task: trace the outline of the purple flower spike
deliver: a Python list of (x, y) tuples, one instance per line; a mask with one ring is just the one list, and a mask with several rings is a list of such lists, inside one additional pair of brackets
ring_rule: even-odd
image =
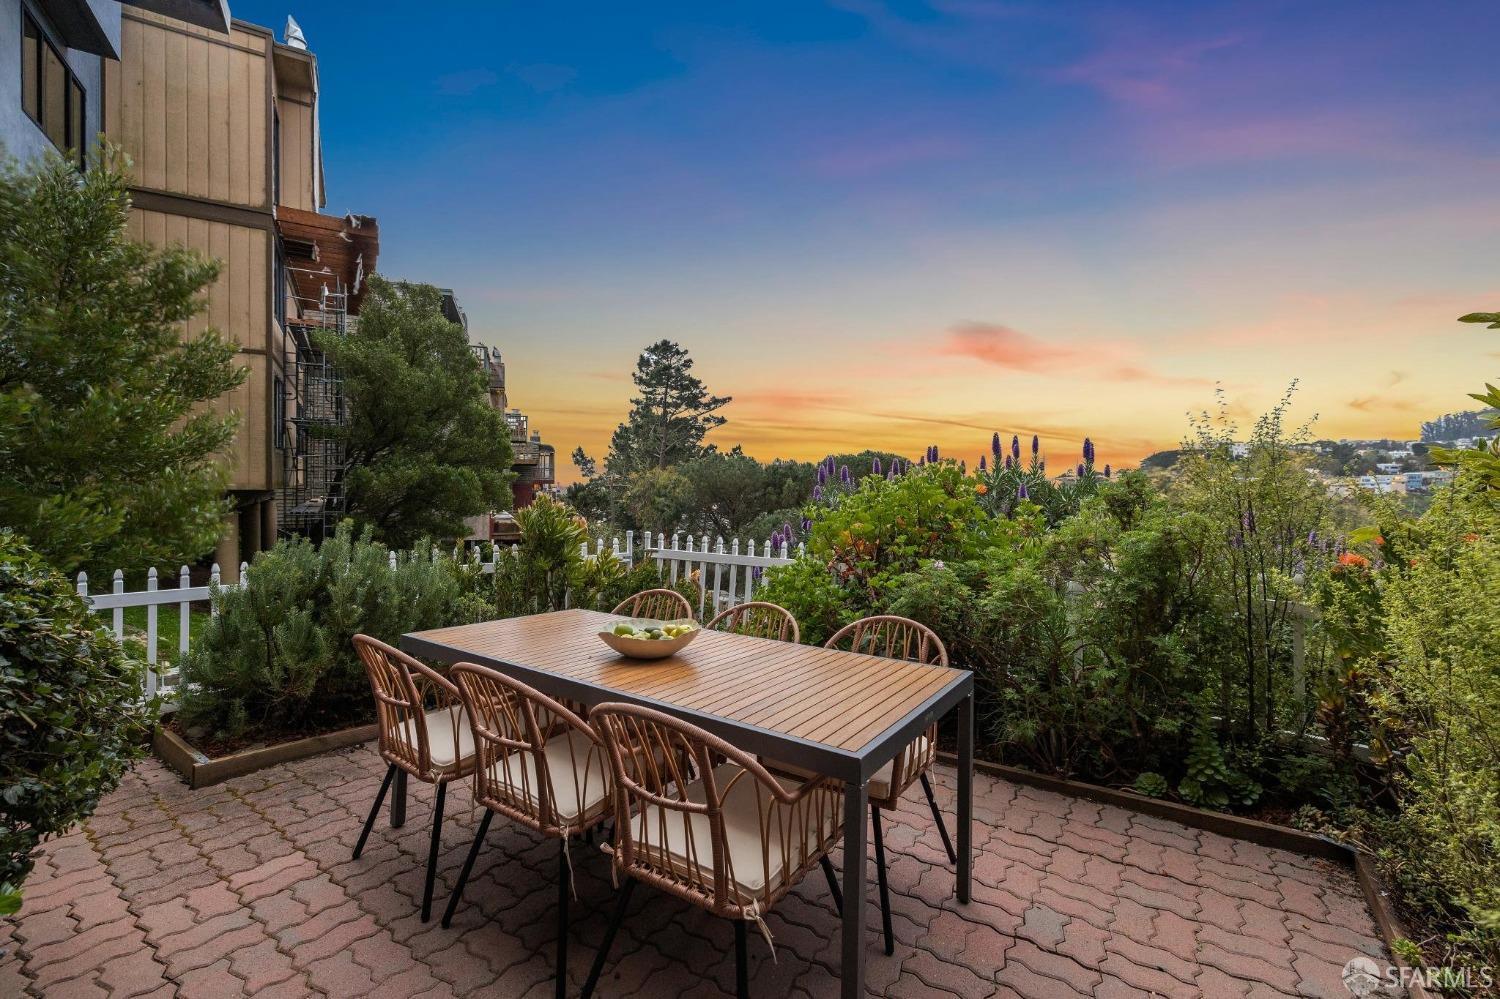
[(1029, 493), (1025, 482), (1023, 481), (1018, 485), (1017, 494), (1017, 499), (1023, 501), (1029, 499)]
[(918, 467), (923, 467), (927, 464), (927, 459), (925, 453), (918, 461)]
[(1094, 445), (1090, 438), (1086, 437), (1083, 443), (1083, 456), (1085, 464), (1092, 465), (1094, 461), (1095, 451)]
[(1039, 454), (1039, 436), (1034, 434), (1031, 444), (1031, 452), (1034, 458)]
[(1106, 463), (1103, 474), (1105, 478), (1108, 479), (1112, 476), (1112, 470), (1110, 465)]
[(996, 432), (992, 435), (991, 449), (991, 453), (998, 459), (1002, 451), (1002, 445), (1000, 435)]
[(812, 496), (815, 501), (821, 501), (823, 498), (823, 489), (821, 484), (819, 484), (814, 486)]
[(848, 465), (842, 465), (839, 470), (840, 480), (843, 485), (848, 486), (852, 484), (852, 476)]
[(1018, 461), (1021, 453), (1020, 444), (1018, 435), (1013, 435), (1011, 446), (1012, 458)]
[(802, 529), (804, 533), (810, 531), (812, 526), (812, 522), (810, 518), (803, 518), (801, 522)]
[(966, 461), (960, 461), (960, 468), (961, 474), (966, 476), (967, 472)]
[(979, 472), (985, 472), (988, 470), (987, 461), (987, 457), (981, 454), (979, 461)]
[(1012, 467), (1012, 459), (1010, 455), (1006, 455), (1004, 458), (1004, 470), (1009, 471)]
[(873, 458), (872, 463), (871, 474), (875, 475), (879, 475), (883, 474), (883, 467), (880, 458), (877, 456)]
[(1314, 530), (1309, 532), (1307, 539), (1307, 545), (1310, 547), (1317, 545), (1317, 532)]
[(1085, 476), (1085, 465), (1082, 463), (1078, 463), (1076, 470), (1076, 476), (1081, 479)]

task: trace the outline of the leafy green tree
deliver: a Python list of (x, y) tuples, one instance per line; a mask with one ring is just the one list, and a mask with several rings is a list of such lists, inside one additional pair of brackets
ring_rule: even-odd
[(615, 430), (605, 465), (611, 474), (625, 474), (645, 468), (667, 468), (703, 454), (705, 434), (727, 421), (716, 412), (732, 400), (710, 394), (702, 381), (690, 372), (694, 363), (687, 350), (673, 342), (664, 339), (642, 350), (632, 377), (637, 393), (627, 420)]
[(184, 337), (183, 323), (198, 314), (219, 266), (185, 250), (152, 248), (127, 236), (129, 202), (123, 157), (104, 146), (82, 178), (74, 165), (52, 155), (22, 173), (13, 164), (0, 165), (0, 520), (25, 534), (38, 552), (60, 569), (174, 564), (195, 560), (213, 547), (228, 509), (223, 496), (229, 473), (221, 454), (233, 438), (235, 418), (203, 407), (242, 382), (246, 372), (233, 363), (236, 347), (212, 330)]
[(345, 483), (349, 514), (359, 523), (371, 527), (377, 539), (404, 548), (423, 536), (453, 540), (465, 534), (463, 519), (508, 507), (513, 455), (504, 414), (489, 405), (486, 378), (468, 343), (463, 328), (443, 317), (440, 292), (435, 287), (371, 277), (356, 335), (324, 335), (318, 340), (342, 375), (351, 421), (337, 433), (344, 435), (348, 468)]
[(132, 762), (143, 755), (156, 708), (141, 701), (141, 666), (126, 657), (110, 633), (98, 629), (98, 619), (63, 576), (44, 564), (13, 532), (0, 530), (0, 916), (19, 908), (21, 884), (34, 866), (33, 852), (45, 837), (60, 834), (92, 813), (100, 797), (115, 787)]
[[(1440, 448), (1433, 448), (1433, 456), (1439, 462), (1457, 465), (1467, 470), (1484, 485), (1493, 503), (1500, 504), (1500, 387), (1487, 383), (1483, 393), (1471, 393), (1471, 397), (1488, 407), (1487, 425), (1492, 434), (1487, 444), (1469, 451)], [(1473, 313), (1461, 317), (1459, 321), (1469, 323), (1485, 323), (1489, 329), (1500, 329), (1500, 313)]]

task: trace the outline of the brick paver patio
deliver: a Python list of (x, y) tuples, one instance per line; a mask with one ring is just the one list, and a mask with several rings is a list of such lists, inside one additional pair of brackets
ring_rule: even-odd
[[(418, 921), (432, 788), (413, 782), (407, 824), (393, 831), (382, 818), (361, 860), (349, 856), (383, 768), (372, 748), (362, 748), (286, 765), (195, 793), (153, 760), (140, 766), (83, 829), (47, 845), (18, 917), (0, 922), (0, 996), (359, 996), (551, 996), (555, 846), (497, 817), (453, 928)], [(1348, 872), (1330, 864), (1217, 836), (1130, 812), (978, 776), (975, 813), (978, 856), (973, 904), (959, 907), (952, 898), (953, 877), (920, 796), (886, 820), (897, 950), (889, 959), (881, 952), (872, 872), (868, 987), (881, 996), (1051, 997), (1349, 995), (1339, 978), (1345, 962), (1361, 952), (1386, 962), (1369, 912)], [(643, 889), (616, 947), (600, 995), (719, 996), (733, 986), (733, 931), (727, 923)], [(762, 997), (837, 995), (838, 923), (825, 883), (815, 872), (766, 919), (776, 942), (775, 962), (759, 933), (751, 936), (752, 992)], [(603, 932), (613, 895), (606, 856), (580, 844), (572, 852), (577, 888), (570, 952), (571, 992), (579, 989)], [(437, 905), (444, 904), (477, 820), (464, 786), (450, 796)], [(939, 768), (939, 794), (951, 813), (952, 773)]]

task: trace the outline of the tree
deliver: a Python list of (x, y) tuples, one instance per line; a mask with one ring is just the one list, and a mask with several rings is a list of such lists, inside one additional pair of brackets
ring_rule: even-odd
[[(1444, 448), (1433, 448), (1433, 457), (1438, 462), (1455, 465), (1470, 472), (1484, 487), (1493, 503), (1500, 505), (1500, 387), (1486, 383), (1484, 393), (1471, 393), (1471, 397), (1489, 407), (1484, 417), (1483, 430), (1492, 433), (1486, 444), (1467, 451)], [(1461, 322), (1487, 324), (1488, 329), (1500, 329), (1500, 313), (1472, 313), (1459, 318)]]
[(227, 467), (220, 454), (234, 437), (235, 418), (202, 406), (240, 384), (247, 372), (233, 363), (236, 348), (213, 329), (185, 337), (182, 325), (203, 309), (203, 293), (218, 275), (218, 264), (184, 250), (155, 248), (128, 238), (129, 198), (123, 157), (104, 146), (82, 178), (73, 164), (51, 155), (23, 173), (11, 164), (0, 165), (0, 521), (24, 533), (37, 552), (58, 568), (172, 565), (194, 560), (213, 547), (226, 514)]
[(702, 381), (690, 373), (694, 363), (685, 348), (663, 339), (641, 351), (632, 379), (639, 394), (631, 400), (632, 408), (626, 422), (615, 430), (606, 464), (609, 473), (623, 475), (646, 468), (664, 469), (699, 456), (704, 450), (703, 441), (707, 433), (727, 421), (716, 412), (730, 402), (732, 398), (709, 395)]
[(337, 432), (345, 439), (347, 469), (345, 487), (349, 513), (359, 523), (369, 525), (379, 541), (404, 548), (422, 537), (451, 540), (464, 535), (464, 518), (508, 507), (513, 455), (504, 414), (489, 405), (486, 378), (469, 346), (463, 328), (442, 316), (440, 291), (431, 286), (371, 277), (356, 333), (343, 336), (323, 334), (318, 341), (342, 375), (351, 422)]

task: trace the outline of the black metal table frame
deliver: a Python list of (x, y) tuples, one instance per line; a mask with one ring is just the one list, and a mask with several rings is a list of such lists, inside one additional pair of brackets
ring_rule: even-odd
[[(410, 634), (402, 636), (401, 649), (412, 655), (443, 663), (474, 662), (510, 675), (554, 697), (572, 699), (592, 706), (609, 700), (644, 705), (672, 714), (711, 732), (745, 750), (843, 780), (846, 784), (844, 825), (842, 967), (843, 999), (857, 999), (864, 995), (866, 945), (865, 922), (867, 875), (868, 780), (936, 721), (956, 707), (958, 754), (956, 894), (960, 903), (970, 902), (973, 858), (972, 839), (974, 682), (971, 672), (964, 671), (856, 753), (662, 701), (567, 677), (553, 672)], [(756, 639), (779, 645), (772, 639)]]

